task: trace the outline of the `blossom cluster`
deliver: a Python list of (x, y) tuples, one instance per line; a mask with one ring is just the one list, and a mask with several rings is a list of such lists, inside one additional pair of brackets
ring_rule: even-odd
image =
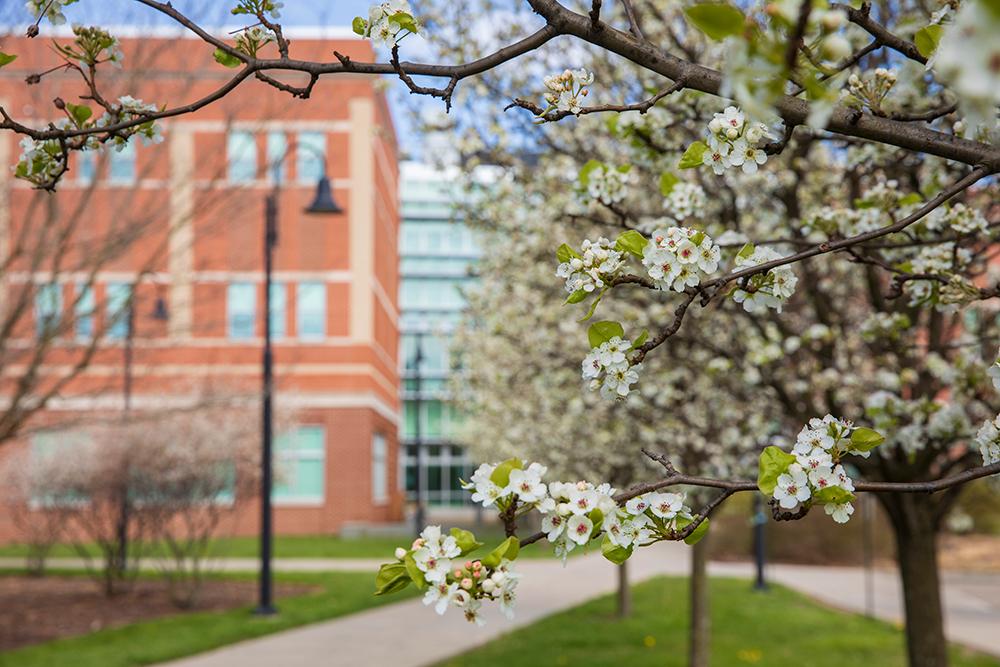
[(702, 274), (710, 274), (717, 270), (721, 254), (720, 248), (706, 233), (687, 227), (670, 227), (654, 232), (651, 242), (645, 246), (642, 262), (649, 275), (659, 289), (683, 292), (687, 287), (698, 285), (701, 281)]
[(989, 465), (1000, 462), (1000, 414), (993, 419), (984, 421), (976, 435), (975, 442), (979, 447), (983, 460), (983, 465)]
[(388, 0), (370, 6), (367, 21), (361, 17), (355, 17), (352, 24), (353, 31), (363, 37), (372, 39), (376, 44), (383, 44), (388, 48), (393, 48), (407, 35), (417, 33), (418, 27), (408, 0)]
[(945, 26), (937, 49), (928, 64), (958, 95), (961, 110), (967, 122), (966, 130), (976, 137), (977, 130), (995, 131), (997, 127), (996, 107), (1000, 102), (1000, 72), (995, 64), (1000, 60), (1000, 40), (995, 39), (1000, 29), (1000, 13), (987, 2), (967, 1), (962, 3), (953, 20)]
[(761, 473), (758, 481), (762, 491), (771, 496), (780, 508), (793, 511), (803, 506), (823, 505), (826, 513), (839, 523), (845, 523), (853, 513), (854, 484), (841, 463), (842, 456), (852, 454), (868, 457), (872, 449), (885, 439), (872, 429), (856, 427), (850, 422), (827, 415), (821, 419), (813, 417), (798, 435), (792, 453), (788, 454), (775, 447), (768, 447), (761, 457)]
[(859, 107), (864, 106), (876, 111), (881, 110), (883, 102), (897, 80), (897, 76), (894, 71), (880, 67), (871, 72), (863, 75), (851, 74), (848, 80), (848, 88), (844, 95), (845, 102)]
[(63, 11), (66, 6), (74, 3), (78, 0), (27, 0), (25, 5), (28, 11), (35, 17), (42, 17), (49, 20), (52, 25), (61, 25), (66, 23), (66, 18)]
[(577, 193), (583, 203), (598, 202), (608, 206), (619, 203), (627, 197), (629, 185), (636, 180), (629, 165), (611, 166), (591, 160), (580, 172)]
[(641, 364), (632, 364), (626, 355), (633, 347), (633, 341), (616, 336), (592, 349), (582, 362), (582, 374), (584, 379), (590, 381), (589, 388), (593, 391), (600, 390), (603, 398), (624, 399), (629, 395), (632, 385), (638, 381)]
[(940, 232), (949, 229), (959, 234), (985, 234), (988, 230), (988, 222), (982, 212), (971, 208), (962, 203), (957, 203), (950, 206), (942, 206), (931, 212), (924, 221), (924, 227), (929, 231)]
[(762, 123), (749, 121), (737, 107), (729, 106), (721, 113), (716, 113), (708, 125), (708, 148), (703, 155), (703, 164), (712, 168), (717, 175), (721, 175), (727, 168), (740, 167), (745, 174), (755, 174), (759, 165), (765, 164), (768, 155), (760, 148), (760, 143), (769, 136), (767, 127)]
[(515, 592), (520, 576), (513, 569), (511, 560), (494, 552), (483, 559), (460, 560), (461, 556), (482, 546), (470, 532), (453, 528), (451, 535), (443, 535), (440, 526), (427, 526), (409, 548), (398, 547), (395, 552), (397, 563), (383, 566), (380, 576), (386, 571), (405, 583), (407, 577), (421, 588), (427, 588), (422, 600), (425, 606), (433, 605), (437, 614), (442, 615), (451, 607), (460, 608), (467, 620), (481, 626), (484, 622), (481, 615), (483, 601), (497, 601), (503, 614), (509, 619), (513, 619)]
[(699, 216), (705, 208), (706, 202), (706, 195), (704, 189), (699, 184), (681, 181), (673, 185), (663, 201), (663, 206), (668, 216), (678, 222), (682, 222), (690, 218)]
[(589, 94), (588, 86), (594, 82), (594, 73), (582, 68), (577, 70), (567, 69), (559, 74), (555, 74), (544, 77), (543, 82), (546, 89), (544, 98), (548, 106), (538, 115), (542, 116), (553, 110), (564, 111), (579, 115), (582, 110), (581, 99)]
[[(770, 269), (766, 272), (752, 275), (746, 283), (733, 291), (733, 297), (736, 302), (742, 304), (745, 311), (751, 313), (761, 313), (772, 307), (780, 313), (784, 303), (794, 293), (798, 278), (787, 264)], [(735, 265), (737, 269), (753, 267), (783, 258), (779, 253), (768, 247), (754, 247), (748, 244), (737, 255)]]
[(600, 237), (596, 241), (584, 240), (581, 245), (582, 254), (574, 252), (556, 268), (556, 276), (565, 279), (565, 290), (571, 294), (581, 291), (588, 293), (605, 288), (609, 280), (619, 273), (624, 264), (624, 253), (615, 248), (615, 244), (605, 237)]

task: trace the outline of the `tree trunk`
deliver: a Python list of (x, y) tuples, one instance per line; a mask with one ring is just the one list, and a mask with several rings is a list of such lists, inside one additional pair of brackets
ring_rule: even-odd
[(617, 570), (618, 576), (617, 609), (617, 614), (619, 618), (626, 618), (632, 615), (632, 596), (628, 578), (627, 560), (619, 565)]
[(936, 531), (931, 497), (913, 496), (902, 501), (904, 521), (893, 520), (904, 600), (907, 649), (910, 667), (948, 667), (947, 644), (945, 640), (936, 547)]
[(689, 667), (709, 667), (710, 616), (708, 582), (706, 569), (708, 557), (708, 535), (694, 545), (691, 550), (690, 590), (690, 626), (689, 649)]

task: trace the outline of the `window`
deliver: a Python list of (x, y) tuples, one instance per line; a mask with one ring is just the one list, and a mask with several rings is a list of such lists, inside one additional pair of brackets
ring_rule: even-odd
[(326, 334), (326, 285), (322, 283), (303, 282), (298, 285), (297, 294), (297, 330), (299, 338), (323, 338)]
[(325, 500), (325, 429), (321, 426), (301, 426), (278, 436), (275, 441), (275, 478), (272, 490), (272, 497), (275, 502), (320, 504)]
[(287, 291), (285, 283), (272, 283), (270, 291), (270, 315), (271, 333), (273, 337), (280, 338), (286, 336), (286, 293)]
[(228, 337), (232, 339), (246, 339), (253, 338), (254, 334), (256, 290), (253, 283), (234, 283), (229, 285), (227, 299), (227, 329)]
[(136, 177), (136, 157), (135, 140), (127, 142), (120, 150), (111, 149), (109, 153), (109, 168), (108, 177), (111, 182), (125, 184), (134, 182)]
[(35, 310), (36, 334), (40, 337), (49, 337), (57, 334), (61, 317), (62, 303), (61, 285), (54, 283), (37, 286), (35, 294)]
[(121, 339), (129, 335), (132, 285), (125, 283), (109, 283), (106, 288), (106, 307), (107, 337), (113, 339)]
[(78, 284), (77, 286), (76, 299), (74, 307), (75, 321), (75, 333), (78, 338), (87, 339), (92, 338), (94, 334), (94, 299), (92, 287), (86, 285)]
[(257, 171), (257, 152), (256, 139), (252, 133), (244, 131), (231, 131), (227, 139), (228, 175), (229, 181), (235, 183), (247, 183), (255, 180)]
[(281, 132), (269, 132), (267, 135), (267, 141), (266, 146), (267, 154), (268, 176), (273, 182), (280, 183), (285, 182), (285, 158), (287, 150), (287, 139), (285, 133)]
[(326, 136), (321, 132), (302, 132), (298, 134), (297, 159), (296, 169), (297, 178), (300, 183), (315, 183), (325, 174)]
[(388, 499), (388, 455), (386, 438), (383, 434), (375, 433), (372, 442), (372, 494), (373, 502), (378, 503), (385, 503)]
[(92, 150), (78, 152), (77, 157), (77, 181), (87, 184), (94, 182), (96, 175), (96, 163), (97, 151)]

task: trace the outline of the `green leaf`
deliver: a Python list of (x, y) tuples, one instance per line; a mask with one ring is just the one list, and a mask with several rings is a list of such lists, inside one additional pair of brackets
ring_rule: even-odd
[(920, 194), (915, 192), (912, 192), (901, 198), (898, 202), (898, 206), (905, 206), (919, 203), (924, 200)]
[(914, 38), (914, 42), (920, 54), (928, 59), (936, 50), (941, 38), (943, 31), (943, 26), (936, 24), (929, 24), (916, 32)]
[(243, 63), (239, 58), (220, 48), (217, 48), (213, 54), (215, 60), (224, 66), (230, 68), (234, 68), (239, 66)]
[(636, 349), (642, 346), (647, 340), (649, 336), (649, 332), (647, 329), (643, 329), (637, 338), (633, 342), (631, 349)]
[(364, 37), (367, 27), (367, 21), (363, 18), (359, 16), (355, 16), (352, 22), (352, 29), (354, 33)]
[(883, 435), (872, 429), (860, 427), (853, 431), (850, 438), (851, 442), (851, 448), (858, 451), (866, 452), (871, 450), (884, 442), (885, 438)]
[(744, 244), (744, 245), (741, 249), (737, 254), (738, 257), (742, 259), (746, 259), (753, 255), (755, 248), (752, 243), (749, 242)]
[(676, 175), (671, 172), (663, 172), (660, 178), (659, 185), (661, 194), (666, 198), (674, 188), (681, 180)]
[(777, 483), (777, 478), (787, 470), (790, 464), (795, 462), (795, 456), (782, 450), (775, 446), (768, 446), (762, 451), (759, 461), (758, 488), (767, 495), (772, 495)]
[(412, 33), (417, 33), (417, 25), (413, 16), (405, 12), (398, 12), (389, 17), (389, 21), (396, 24), (402, 29), (407, 30)]
[(569, 304), (573, 304), (578, 303), (586, 299), (592, 292), (587, 292), (586, 290), (580, 289), (570, 294), (566, 299), (565, 303)]
[(375, 595), (380, 596), (398, 591), (408, 586), (411, 580), (407, 572), (406, 566), (402, 563), (388, 563), (381, 565), (376, 578), (376, 588)]
[(0, 51), (0, 67), (4, 67), (12, 62), (17, 59), (17, 55), (13, 54), (8, 54)]
[(600, 291), (592, 302), (586, 314), (578, 321), (583, 322), (589, 320), (594, 314), (598, 305), (606, 292), (610, 288), (606, 287)]
[(705, 517), (699, 524), (684, 540), (685, 543), (692, 546), (702, 540), (708, 531), (709, 525), (709, 519)]
[(499, 464), (490, 476), (490, 480), (499, 487), (503, 488), (507, 486), (509, 481), (510, 472), (515, 469), (523, 469), (523, 462), (519, 459), (515, 458), (511, 458)]
[(681, 157), (678, 166), (682, 169), (687, 169), (699, 167), (703, 165), (703, 157), (705, 152), (709, 149), (708, 145), (700, 141), (695, 141), (687, 148)]
[(623, 547), (614, 544), (606, 534), (601, 545), (601, 553), (606, 559), (615, 564), (619, 565), (626, 561), (633, 553), (633, 546)]
[(67, 102), (66, 107), (71, 116), (78, 126), (82, 126), (92, 115), (92, 109), (86, 105), (78, 105)]
[(424, 573), (420, 570), (415, 561), (411, 552), (406, 555), (403, 562), (405, 570), (409, 577), (418, 588), (418, 589), (422, 590), (427, 587), (427, 582), (424, 577)]
[(855, 497), (851, 492), (839, 487), (827, 487), (813, 494), (812, 498), (813, 504), (828, 504), (826, 503), (840, 504), (853, 501)]
[(603, 163), (595, 159), (591, 159), (582, 167), (578, 175), (578, 179), (581, 185), (585, 187), (589, 186), (589, 179), (590, 173), (599, 168), (603, 167)]
[(627, 173), (631, 171), (632, 167), (632, 165), (628, 164), (624, 164), (616, 167), (616, 170), (621, 173)]
[(696, 246), (700, 246), (705, 238), (705, 233), (699, 230), (691, 238), (691, 242)]
[(567, 262), (574, 258), (582, 258), (572, 247), (565, 243), (564, 243), (559, 246), (556, 253), (557, 259), (561, 264)]
[(595, 348), (617, 336), (618, 337), (624, 338), (624, 329), (620, 323), (613, 321), (599, 321), (590, 325), (588, 332), (588, 338), (591, 348)]
[(603, 523), (604, 513), (599, 509), (595, 507), (588, 515), (592, 523), (591, 539), (599, 533)]
[(516, 559), (519, 552), (519, 542), (518, 538), (514, 536), (510, 536), (482, 560), (483, 565), (490, 568), (496, 568), (504, 558), (511, 561)]
[(729, 36), (742, 34), (745, 24), (745, 17), (741, 10), (736, 7), (726, 3), (704, 3), (687, 7), (684, 12), (689, 21), (696, 27), (713, 40), (721, 40)]
[(456, 527), (450, 529), (450, 534), (455, 538), (463, 556), (483, 546), (483, 543), (476, 540), (475, 536), (471, 531), (465, 530)]
[(644, 250), (649, 240), (639, 232), (635, 230), (628, 230), (620, 235), (616, 241), (615, 246), (616, 250), (626, 251), (640, 259), (643, 257)]

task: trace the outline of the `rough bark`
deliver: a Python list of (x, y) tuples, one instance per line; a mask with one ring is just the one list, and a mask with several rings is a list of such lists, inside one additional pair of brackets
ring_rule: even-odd
[(707, 536), (692, 547), (691, 554), (690, 589), (690, 625), (689, 648), (689, 667), (709, 667), (710, 619), (709, 597), (707, 571), (708, 549)]
[(894, 498), (887, 504), (895, 506), (890, 514), (896, 541), (903, 592), (907, 650), (910, 667), (948, 667), (947, 643), (945, 638), (936, 547), (937, 527), (934, 517), (936, 501), (932, 496), (915, 495)]
[(617, 568), (618, 580), (617, 605), (617, 614), (619, 618), (626, 618), (632, 615), (632, 598), (631, 589), (629, 585), (627, 561), (623, 561)]

